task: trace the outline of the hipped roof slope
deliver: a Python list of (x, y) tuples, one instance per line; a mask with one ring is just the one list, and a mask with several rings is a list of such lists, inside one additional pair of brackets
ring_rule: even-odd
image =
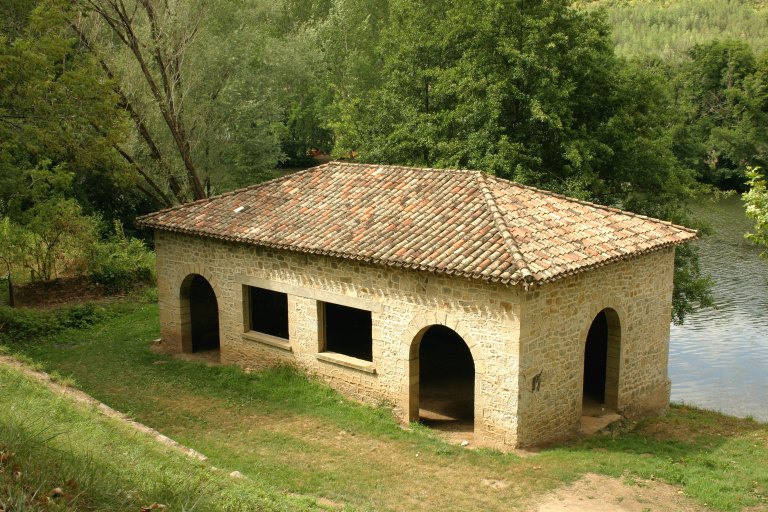
[(478, 171), (444, 170), (334, 162), (229, 193), (153, 213), (137, 219), (140, 225), (155, 229), (425, 271), (463, 276), (508, 284), (534, 284), (552, 281), (578, 272), (697, 238), (696, 231), (666, 222), (570, 198), (485, 175)]

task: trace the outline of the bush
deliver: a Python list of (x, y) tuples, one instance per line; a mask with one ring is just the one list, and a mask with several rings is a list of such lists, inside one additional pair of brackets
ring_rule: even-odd
[(89, 261), (89, 275), (92, 281), (103, 286), (111, 293), (127, 292), (139, 284), (152, 284), (155, 280), (155, 256), (140, 239), (126, 237), (120, 224), (116, 222), (115, 227), (115, 234), (105, 241), (97, 242), (92, 249)]
[(60, 309), (56, 311), (55, 316), (59, 330), (71, 328), (80, 329), (93, 325), (103, 319), (105, 315), (105, 310), (97, 306), (93, 303), (86, 303)]
[(52, 313), (33, 310), (13, 308), (0, 306), (0, 341), (5, 342), (18, 340), (20, 341), (35, 338), (50, 332), (54, 321)]
[(0, 343), (23, 342), (49, 335), (71, 328), (79, 329), (91, 326), (102, 320), (106, 315), (106, 311), (92, 303), (87, 303), (80, 305), (62, 308), (54, 311), (38, 310), (0, 306)]

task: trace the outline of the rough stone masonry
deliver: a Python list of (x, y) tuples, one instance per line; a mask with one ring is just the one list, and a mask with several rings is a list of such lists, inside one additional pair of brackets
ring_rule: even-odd
[[(591, 336), (603, 343), (601, 374), (604, 406), (632, 417), (658, 413), (667, 407), (670, 387), (667, 364), (675, 244), (695, 238), (695, 232), (668, 223), (570, 199), (467, 171), (444, 171), (333, 163), (277, 180), (147, 216), (139, 223), (155, 229), (162, 349), (170, 353), (194, 351), (191, 283), (195, 276), (209, 284), (215, 298), (220, 360), (252, 369), (290, 363), (319, 378), (347, 396), (365, 403), (389, 405), (403, 421), (419, 419), (420, 341), (431, 326), (443, 325), (458, 335), (469, 350), (474, 366), (473, 417), (476, 442), (501, 448), (534, 445), (567, 436), (578, 428), (585, 394), (585, 346)], [(365, 312), (370, 319), (371, 358), (362, 358), (327, 349), (324, 312), (329, 304)], [(252, 329), (253, 288), (285, 302), (287, 337)], [(603, 323), (599, 335), (593, 334), (598, 317)]]

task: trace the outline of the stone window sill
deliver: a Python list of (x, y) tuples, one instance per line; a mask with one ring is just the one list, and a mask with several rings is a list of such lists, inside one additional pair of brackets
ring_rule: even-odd
[(376, 374), (376, 370), (372, 362), (338, 353), (332, 352), (323, 352), (317, 354), (317, 359), (329, 363), (345, 367), (372, 374)]
[(287, 351), (293, 351), (289, 340), (255, 331), (249, 331), (242, 334), (244, 340), (257, 342)]

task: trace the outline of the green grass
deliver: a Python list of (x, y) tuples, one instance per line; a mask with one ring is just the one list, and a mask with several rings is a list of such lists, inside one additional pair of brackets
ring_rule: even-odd
[[(114, 305), (101, 323), (84, 329), (71, 329), (37, 341), (11, 345), (12, 350), (49, 371), (55, 371), (98, 399), (210, 457), (211, 464), (229, 471), (239, 470), (266, 493), (294, 493), (327, 499), (361, 510), (502, 510), (592, 472), (632, 480), (653, 479), (680, 486), (685, 494), (718, 510), (738, 510), (751, 506), (768, 506), (768, 425), (734, 418), (685, 406), (674, 406), (668, 416), (624, 426), (610, 433), (579, 442), (547, 449), (534, 457), (520, 457), (491, 450), (467, 450), (443, 442), (422, 426), (403, 431), (387, 409), (361, 406), (346, 400), (325, 386), (287, 367), (247, 374), (235, 367), (211, 367), (177, 360), (150, 352), (150, 341), (158, 336), (157, 305), (133, 301)], [(509, 486), (490, 492), (483, 479), (503, 480)], [(9, 401), (21, 402), (25, 392), (21, 392)]]
[(165, 505), (171, 510), (226, 510), (239, 511), (262, 510), (311, 510), (316, 508), (312, 500), (288, 496), (267, 488), (258, 481), (232, 479), (224, 471), (214, 470), (207, 464), (189, 458), (114, 420), (108, 418), (91, 409), (62, 398), (14, 369), (0, 367), (0, 407), (3, 412), (0, 428), (0, 510), (72, 510), (137, 511), (141, 507), (157, 503)]

